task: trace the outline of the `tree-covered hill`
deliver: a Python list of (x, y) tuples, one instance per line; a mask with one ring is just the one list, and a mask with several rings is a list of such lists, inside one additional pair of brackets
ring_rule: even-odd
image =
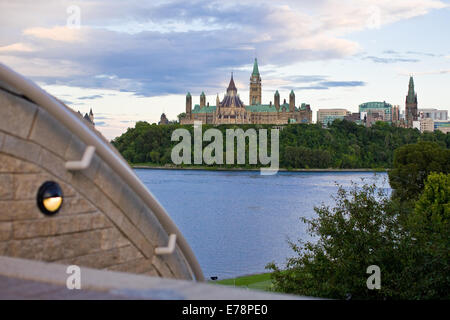
[[(369, 128), (346, 121), (336, 120), (327, 129), (315, 124), (294, 124), (284, 126), (280, 133), (280, 167), (285, 168), (392, 168), (394, 150), (401, 146), (422, 141), (433, 141), (446, 148), (450, 148), (450, 135), (439, 132), (421, 134), (418, 130), (395, 127), (388, 124), (380, 122)], [(114, 139), (112, 143), (131, 164), (172, 165), (171, 156), (172, 149), (178, 142), (171, 142), (171, 136), (173, 131), (178, 128), (184, 128), (190, 131), (193, 145), (193, 126), (183, 126), (178, 124), (162, 125), (150, 124), (146, 122), (138, 122), (134, 128), (130, 128), (122, 135)], [(264, 128), (269, 129), (275, 127), (272, 125), (203, 125), (203, 132), (210, 128), (219, 129), (223, 134), (225, 146), (225, 130), (240, 128), (244, 130), (251, 128), (258, 130)], [(225, 167), (238, 167), (251, 168), (247, 160), (245, 165), (219, 165)], [(211, 142), (203, 142), (204, 147)]]

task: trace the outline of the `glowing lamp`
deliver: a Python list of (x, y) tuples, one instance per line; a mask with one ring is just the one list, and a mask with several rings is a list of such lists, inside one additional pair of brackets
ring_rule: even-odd
[(47, 215), (53, 215), (57, 213), (60, 209), (62, 205), (63, 201), (63, 194), (61, 189), (59, 185), (55, 182), (51, 181), (47, 181), (41, 185), (38, 191), (37, 198), (37, 204), (41, 212)]

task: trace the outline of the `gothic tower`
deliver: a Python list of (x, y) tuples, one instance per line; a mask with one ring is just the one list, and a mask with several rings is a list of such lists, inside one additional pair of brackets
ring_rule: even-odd
[(250, 82), (249, 104), (252, 105), (261, 104), (261, 97), (262, 93), (261, 84), (261, 78), (259, 72), (258, 66), (257, 59), (255, 58), (252, 75), (251, 74), (250, 81)]
[(186, 119), (191, 119), (192, 105), (192, 98), (190, 92), (188, 92), (186, 96)]
[(206, 97), (204, 92), (202, 92), (200, 96), (200, 108), (201, 108), (205, 107), (206, 103)]
[(276, 110), (279, 111), (280, 107), (280, 96), (278, 90), (276, 90), (274, 97), (274, 101)]
[(89, 117), (92, 123), (94, 123), (94, 115), (92, 109), (93, 108), (90, 108)]
[(408, 127), (412, 127), (412, 122), (417, 120), (417, 113), (418, 113), (417, 109), (418, 105), (417, 98), (417, 94), (414, 89), (414, 85), (413, 78), (411, 75), (409, 82), (408, 93), (406, 97), (405, 106), (405, 115)]
[(295, 110), (295, 95), (292, 89), (289, 96), (289, 111), (292, 112)]

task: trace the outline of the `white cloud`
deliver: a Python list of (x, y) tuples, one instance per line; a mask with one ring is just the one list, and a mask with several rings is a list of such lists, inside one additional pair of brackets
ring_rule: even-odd
[(442, 1), (432, 0), (361, 0), (356, 1), (346, 0), (329, 0), (322, 8), (322, 13), (320, 18), (323, 23), (323, 29), (343, 34), (350, 32), (373, 28), (375, 23), (379, 24), (376, 28), (402, 20), (424, 15), (435, 9), (442, 9), (449, 6)]
[(0, 61), (9, 66), (14, 66), (14, 70), (28, 77), (40, 78), (44, 77), (46, 78), (53, 77), (62, 79), (69, 79), (76, 76), (81, 76), (86, 74), (83, 67), (75, 62), (63, 59), (49, 60), (48, 59), (24, 57), (18, 57), (10, 55), (0, 55)]
[(32, 45), (23, 43), (14, 43), (12, 44), (0, 47), (0, 53), (3, 52), (32, 52), (36, 50)]
[(400, 72), (399, 75), (407, 76), (411, 75), (415, 76), (416, 75), (435, 75), (448, 74), (450, 73), (450, 69), (441, 69), (439, 70), (422, 71), (412, 72)]
[(36, 27), (28, 28), (23, 31), (23, 34), (34, 37), (44, 39), (48, 39), (56, 41), (69, 42), (79, 42), (83, 40), (82, 33), (81, 29), (70, 28), (65, 26), (57, 26), (49, 28), (40, 27)]

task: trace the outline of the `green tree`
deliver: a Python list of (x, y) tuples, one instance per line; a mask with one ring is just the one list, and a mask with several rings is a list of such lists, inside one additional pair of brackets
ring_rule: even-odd
[(423, 299), (450, 299), (450, 293), (448, 289), (450, 287), (450, 271), (449, 260), (450, 228), (449, 224), (450, 216), (450, 174), (436, 173), (431, 173), (427, 178), (423, 191), (415, 205), (414, 211), (408, 216), (408, 229), (410, 233), (409, 259), (405, 272), (410, 278), (408, 280), (409, 285), (405, 289), (408, 296), (412, 298)]
[(178, 121), (180, 124), (181, 120), (182, 119), (186, 117), (186, 113), (184, 112), (181, 113), (177, 115)]
[[(392, 209), (389, 197), (373, 185), (365, 185), (360, 188), (355, 185), (348, 191), (340, 186), (336, 199), (336, 206), (332, 208), (326, 206), (316, 207), (317, 219), (302, 219), (309, 227), (309, 233), (318, 241), (291, 243), (292, 249), (296, 252), (297, 256), (287, 259), (287, 270), (282, 270), (273, 263), (268, 265), (269, 269), (273, 270), (272, 277), (276, 291), (312, 296), (343, 299), (350, 296), (355, 299), (378, 299), (390, 297), (400, 298), (398, 276), (401, 271), (401, 261), (403, 254), (395, 244), (402, 235), (402, 231), (397, 222), (397, 214)], [(376, 265), (380, 267), (382, 274), (382, 285), (381, 290), (368, 290), (366, 283), (368, 276), (365, 272), (370, 265)]]
[(430, 172), (437, 172), (450, 173), (450, 150), (442, 148), (436, 143), (422, 141), (416, 144), (409, 144), (396, 149), (394, 155), (393, 168), (389, 173), (389, 182), (394, 192), (394, 196), (403, 201), (411, 199), (417, 199), (424, 187), (424, 183), (427, 177)]

